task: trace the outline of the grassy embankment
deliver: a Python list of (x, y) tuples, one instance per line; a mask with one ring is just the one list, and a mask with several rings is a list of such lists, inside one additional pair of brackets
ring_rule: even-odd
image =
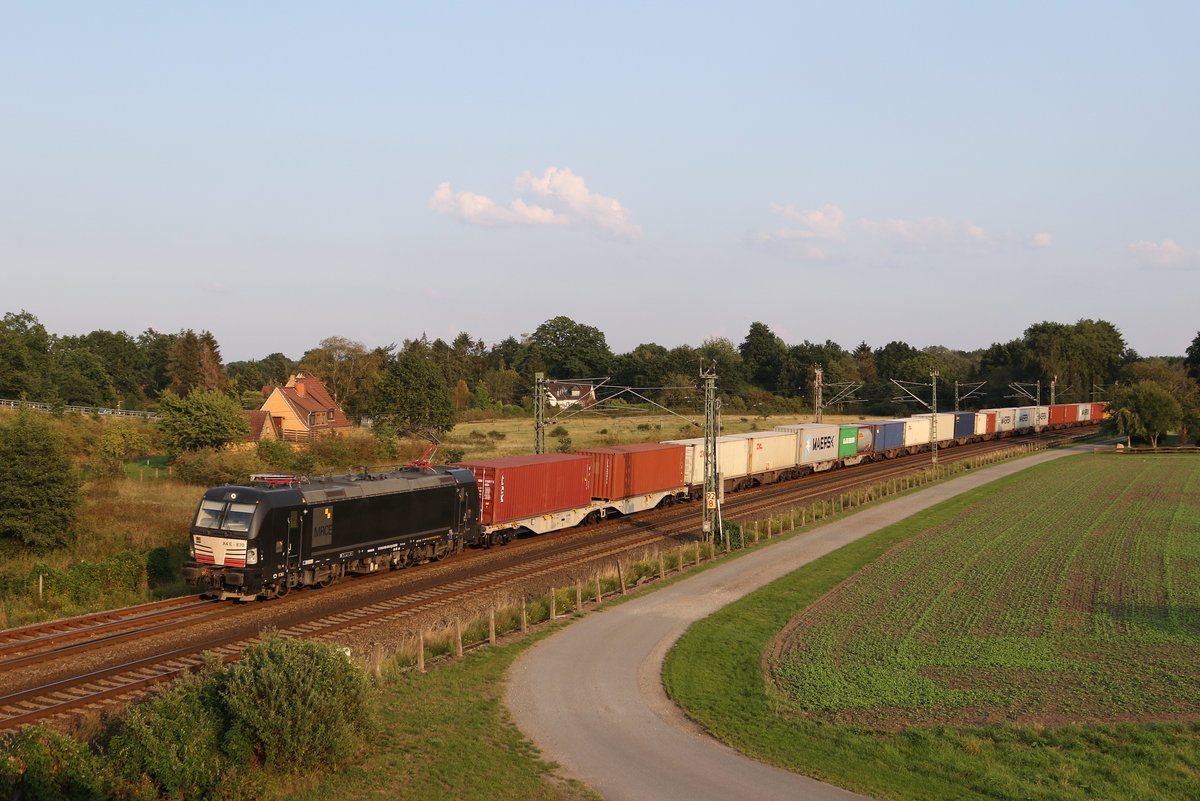
[(696, 624), (669, 655), (664, 675), (670, 692), (694, 717), (729, 744), (760, 759), (882, 798), (923, 799), (1179, 799), (1200, 797), (1200, 564), (1199, 458), (1091, 456), (1060, 460), (969, 493), (837, 551)]
[[(662, 415), (652, 416), (604, 417), (587, 413), (582, 413), (549, 425), (546, 434), (547, 450), (556, 450), (565, 437), (573, 449), (609, 446), (621, 444), (691, 438), (703, 436), (703, 429), (679, 417)], [(510, 418), (487, 421), (460, 423), (444, 438), (444, 448), (458, 448), (464, 450), (466, 459), (480, 459), (531, 453), (534, 449), (534, 427), (531, 418)], [(782, 415), (767, 417), (725, 415), (722, 421), (724, 435), (760, 430), (770, 430), (779, 425), (814, 422), (812, 415)], [(844, 423), (857, 422), (863, 418), (856, 416), (824, 415), (826, 423)], [(560, 426), (567, 434), (554, 433)], [(695, 419), (702, 424), (702, 416)]]

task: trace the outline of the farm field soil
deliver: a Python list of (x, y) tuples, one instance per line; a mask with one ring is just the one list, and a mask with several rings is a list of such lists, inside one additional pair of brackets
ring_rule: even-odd
[(756, 757), (878, 797), (915, 798), (1200, 798), (1200, 457), (1093, 456), (1062, 459), (976, 490), (838, 551), (695, 625), (668, 657), (665, 675), (669, 691), (692, 716), (728, 743)]

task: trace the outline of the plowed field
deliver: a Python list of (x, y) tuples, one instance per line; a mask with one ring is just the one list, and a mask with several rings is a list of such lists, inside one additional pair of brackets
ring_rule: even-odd
[(796, 712), (829, 722), (889, 730), (928, 724), (1044, 724), (1200, 720), (1200, 457), (1089, 456), (1037, 471), (971, 503), (955, 517), (895, 546), (793, 618), (774, 640), (764, 657), (775, 700)]

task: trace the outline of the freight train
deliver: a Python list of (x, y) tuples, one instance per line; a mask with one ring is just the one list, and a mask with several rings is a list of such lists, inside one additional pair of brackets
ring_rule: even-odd
[[(580, 450), (574, 454), (541, 454), (314, 478), (264, 475), (256, 485), (212, 487), (202, 497), (190, 529), (190, 558), (182, 567), (183, 578), (212, 598), (246, 600), (282, 597), (296, 587), (324, 587), (347, 573), (367, 573), (437, 560), (466, 548), (503, 544), (524, 533), (542, 533), (700, 498), (703, 486), (704, 439), (697, 438)], [(838, 468), (920, 452), (933, 446), (946, 447), (1021, 433), (1088, 424), (1103, 417), (1104, 404), (1084, 403), (990, 409), (835, 425), (813, 423), (718, 437), (716, 456), (722, 491), (731, 492)]]

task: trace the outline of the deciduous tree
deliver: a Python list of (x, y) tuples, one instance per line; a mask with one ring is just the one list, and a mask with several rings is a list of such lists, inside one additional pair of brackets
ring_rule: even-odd
[(398, 428), (429, 429), (437, 433), (449, 431), (456, 423), (454, 403), (440, 371), (419, 348), (408, 348), (393, 359), (384, 370), (375, 402), (375, 417)]
[(242, 414), (237, 401), (220, 392), (204, 389), (195, 389), (185, 398), (170, 392), (165, 392), (160, 401), (160, 418), (158, 425), (160, 436), (169, 455), (173, 458), (186, 451), (193, 451), (205, 448), (220, 448), (233, 442), (245, 439), (249, 433), (249, 426)]

